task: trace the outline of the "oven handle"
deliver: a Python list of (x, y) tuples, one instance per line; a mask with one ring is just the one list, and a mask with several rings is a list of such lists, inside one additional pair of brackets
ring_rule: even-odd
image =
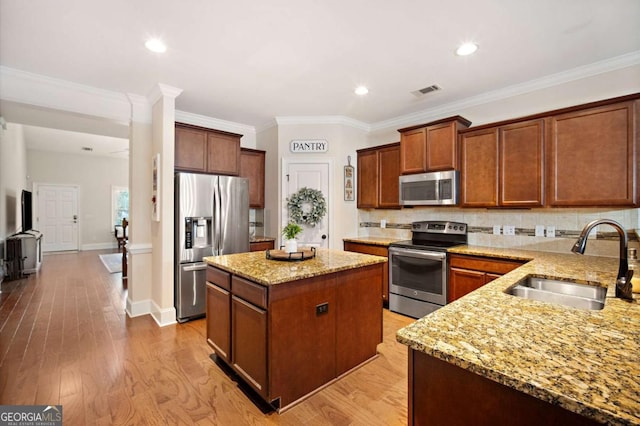
[(446, 252), (436, 252), (425, 250), (408, 249), (402, 248), (391, 247), (389, 250), (389, 257), (391, 258), (393, 254), (401, 255), (418, 258), (435, 260), (442, 261), (446, 259)]

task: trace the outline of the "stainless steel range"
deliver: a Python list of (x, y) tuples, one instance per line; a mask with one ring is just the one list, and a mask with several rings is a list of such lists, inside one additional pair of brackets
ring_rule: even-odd
[(445, 305), (447, 300), (448, 277), (447, 248), (467, 243), (467, 225), (463, 223), (443, 221), (421, 221), (412, 223), (412, 240), (390, 243), (389, 252), (389, 310), (416, 318), (422, 317)]

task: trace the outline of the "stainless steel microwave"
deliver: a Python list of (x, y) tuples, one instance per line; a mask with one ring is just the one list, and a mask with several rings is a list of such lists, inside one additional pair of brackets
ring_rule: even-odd
[(453, 170), (449, 171), (437, 172), (399, 176), (399, 192), (400, 204), (404, 206), (445, 205), (455, 205), (458, 203), (459, 181), (459, 172)]

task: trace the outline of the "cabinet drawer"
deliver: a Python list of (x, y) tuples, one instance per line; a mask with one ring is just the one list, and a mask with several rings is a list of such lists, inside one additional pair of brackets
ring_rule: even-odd
[(231, 274), (221, 270), (209, 265), (206, 272), (206, 281), (213, 283), (222, 288), (228, 291), (232, 290), (231, 289)]
[(355, 252), (380, 256), (384, 257), (388, 257), (388, 248), (383, 246), (371, 245), (358, 243), (348, 242), (344, 242), (344, 250), (347, 251)]
[(252, 252), (257, 251), (261, 251), (270, 250), (274, 249), (274, 241), (263, 241), (259, 242), (251, 242), (250, 245), (250, 251)]
[(267, 288), (234, 275), (232, 278), (232, 294), (248, 302), (265, 309), (267, 308)]
[(501, 274), (505, 274), (515, 269), (525, 263), (524, 261), (516, 261), (472, 256), (454, 255), (450, 255), (449, 264), (450, 268), (460, 268), (480, 271), (490, 273)]

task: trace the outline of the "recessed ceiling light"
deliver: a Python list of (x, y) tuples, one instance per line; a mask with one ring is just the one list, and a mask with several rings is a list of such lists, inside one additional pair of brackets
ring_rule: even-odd
[(154, 52), (158, 53), (162, 53), (166, 51), (166, 45), (160, 39), (156, 38), (151, 38), (146, 41), (145, 46), (148, 49)]
[(355, 94), (360, 95), (360, 96), (365, 95), (368, 93), (368, 89), (364, 86), (360, 86), (355, 89)]
[(477, 51), (478, 47), (479, 46), (475, 43), (471, 42), (466, 42), (468, 43), (464, 43), (457, 48), (456, 53), (459, 56), (466, 56), (472, 54)]

